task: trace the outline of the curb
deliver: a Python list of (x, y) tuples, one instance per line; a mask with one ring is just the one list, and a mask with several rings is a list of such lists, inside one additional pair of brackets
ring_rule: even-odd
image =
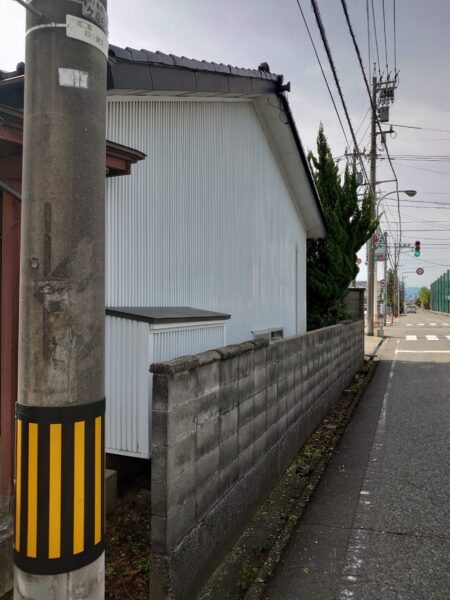
[[(336, 430), (336, 436), (332, 447), (315, 468), (309, 482), (300, 495), (294, 507), (297, 512), (296, 518), (289, 520), (280, 532), (262, 564), (257, 578), (247, 591), (243, 600), (261, 600), (271, 577), (274, 573), (277, 565), (282, 557), (283, 553), (296, 529), (301, 518), (304, 510), (313, 496), (314, 492), (318, 485), (327, 466), (331, 459), (341, 438), (347, 427), (360, 400), (371, 380), (375, 372), (378, 361), (372, 354), (370, 358), (372, 365), (368, 374), (364, 386), (357, 392), (344, 417)], [(376, 352), (383, 343), (388, 340), (384, 339), (377, 345)]]

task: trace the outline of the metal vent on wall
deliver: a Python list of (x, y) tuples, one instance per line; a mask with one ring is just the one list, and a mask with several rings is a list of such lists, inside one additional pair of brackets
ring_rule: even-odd
[(284, 332), (283, 328), (273, 328), (275, 329), (270, 329), (258, 331), (252, 331), (254, 339), (267, 339), (270, 341), (275, 341), (284, 338)]

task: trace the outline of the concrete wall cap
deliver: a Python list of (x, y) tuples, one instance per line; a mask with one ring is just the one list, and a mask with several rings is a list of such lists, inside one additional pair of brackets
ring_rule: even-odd
[(198, 357), (188, 355), (186, 356), (179, 357), (169, 361), (158, 363), (153, 363), (150, 367), (150, 372), (156, 374), (169, 376), (179, 372), (186, 371), (194, 369), (198, 367), (200, 363)]
[(219, 352), (216, 350), (210, 350), (196, 355), (196, 357), (199, 361), (199, 365), (197, 366), (204, 366), (221, 360), (221, 356)]
[(270, 342), (269, 341), (267, 338), (260, 338), (252, 341), (252, 343), (255, 349), (259, 349), (268, 346)]
[(217, 348), (215, 351), (219, 353), (221, 357), (222, 360), (234, 357), (240, 355), (243, 351), (241, 346), (240, 344), (238, 345), (229, 345), (221, 348)]
[(253, 351), (255, 347), (252, 341), (245, 341), (240, 344), (243, 354), (244, 352)]

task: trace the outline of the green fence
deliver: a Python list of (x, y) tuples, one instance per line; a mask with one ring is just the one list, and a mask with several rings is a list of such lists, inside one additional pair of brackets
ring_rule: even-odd
[(431, 309), (436, 311), (448, 313), (450, 312), (449, 308), (450, 286), (450, 270), (439, 277), (436, 281), (431, 284)]

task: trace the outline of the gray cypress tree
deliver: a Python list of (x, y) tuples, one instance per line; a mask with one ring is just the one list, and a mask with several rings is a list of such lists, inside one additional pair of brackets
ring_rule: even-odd
[(334, 160), (321, 124), (317, 139), (317, 156), (309, 153), (309, 160), (315, 182), (323, 208), (327, 235), (325, 239), (307, 240), (307, 287), (308, 329), (314, 329), (333, 324), (345, 318), (344, 300), (349, 286), (359, 271), (356, 261), (357, 252), (375, 231), (378, 223), (372, 219), (370, 214), (371, 198), (369, 193), (358, 199), (356, 175), (355, 169), (347, 166), (342, 177)]

